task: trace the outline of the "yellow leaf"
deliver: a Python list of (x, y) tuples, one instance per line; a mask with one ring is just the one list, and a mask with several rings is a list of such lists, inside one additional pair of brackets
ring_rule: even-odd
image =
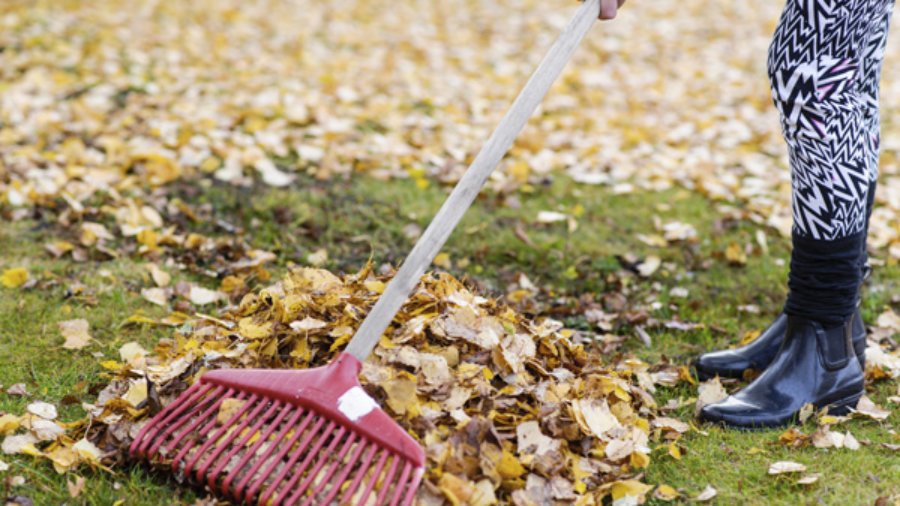
[(116, 371), (120, 370), (123, 366), (114, 360), (107, 360), (100, 362), (101, 366), (106, 369)]
[(747, 256), (740, 244), (733, 242), (726, 248), (725, 257), (729, 264), (736, 266), (744, 266), (747, 262)]
[(462, 479), (450, 473), (444, 473), (441, 477), (438, 486), (441, 491), (450, 502), (455, 506), (468, 504), (470, 499), (475, 494), (476, 489), (472, 483), (467, 480)]
[(411, 416), (416, 412), (415, 405), (417, 401), (416, 390), (416, 381), (403, 376), (387, 381), (381, 385), (387, 395), (387, 399), (386, 403), (391, 410), (400, 415), (408, 414)]
[(624, 480), (622, 481), (617, 481), (612, 485), (611, 494), (614, 501), (626, 496), (629, 496), (639, 498), (643, 498), (649, 490), (653, 488), (652, 486), (636, 480)]
[(217, 423), (221, 425), (227, 422), (244, 407), (246, 401), (244, 400), (233, 398), (225, 398), (220, 405), (216, 419)]
[(650, 458), (647, 454), (640, 452), (635, 451), (631, 454), (630, 458), (630, 462), (633, 467), (640, 469), (646, 467), (650, 464)]
[(375, 280), (373, 281), (366, 281), (364, 284), (365, 288), (372, 292), (381, 294), (385, 288), (385, 284), (380, 281)]
[(433, 259), (433, 264), (444, 269), (448, 269), (452, 268), (452, 261), (447, 253), (440, 253)]
[(676, 443), (670, 443), (668, 446), (668, 452), (671, 456), (677, 460), (680, 460), (682, 456), (682, 452)]
[(147, 399), (148, 391), (147, 381), (143, 379), (139, 379), (134, 381), (133, 381), (123, 398), (132, 406), (136, 408)]
[(22, 268), (12, 268), (4, 271), (0, 279), (3, 285), (8, 288), (18, 288), (27, 282), (28, 278), (28, 273), (26, 269)]
[(55, 257), (58, 258), (62, 256), (68, 252), (74, 250), (74, 245), (67, 241), (61, 240), (58, 240), (48, 243), (44, 246), (45, 250)]
[(142, 245), (151, 250), (156, 249), (158, 245), (159, 239), (159, 235), (154, 230), (150, 229), (145, 229), (138, 233), (137, 237), (137, 241)]
[(270, 335), (273, 326), (273, 322), (257, 322), (251, 317), (245, 317), (240, 320), (238, 328), (241, 334), (248, 339), (260, 339)]
[(72, 448), (82, 460), (92, 465), (99, 465), (102, 452), (91, 442), (85, 439), (81, 439), (72, 446)]
[(5, 414), (0, 417), (0, 435), (4, 435), (12, 433), (19, 428), (20, 424), (19, 417), (12, 414)]
[(130, 316), (125, 320), (125, 324), (149, 324), (154, 325), (158, 323), (154, 320), (141, 314), (134, 314)]
[(661, 483), (654, 492), (653, 496), (657, 499), (664, 501), (672, 501), (680, 497), (680, 495), (677, 490), (670, 486)]
[(515, 456), (507, 450), (504, 450), (496, 469), (502, 478), (507, 479), (512, 479), (517, 478), (526, 472), (526, 470)]
[(51, 460), (57, 473), (62, 474), (66, 473), (76, 465), (78, 460), (78, 454), (71, 448), (63, 446), (59, 446), (46, 454), (46, 457)]
[(742, 337), (738, 345), (739, 346), (743, 346), (752, 342), (761, 334), (761, 330), (757, 330), (747, 331)]

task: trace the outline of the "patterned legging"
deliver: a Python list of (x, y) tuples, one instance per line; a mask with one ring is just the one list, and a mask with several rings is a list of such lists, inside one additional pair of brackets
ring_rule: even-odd
[(880, 129), (878, 103), (880, 73), (894, 0), (787, 0), (768, 52), (768, 70), (774, 102), (780, 113), (784, 136), (788, 146), (792, 178), (794, 233), (817, 240), (835, 240), (865, 231), (867, 223), (867, 200), (877, 178)]

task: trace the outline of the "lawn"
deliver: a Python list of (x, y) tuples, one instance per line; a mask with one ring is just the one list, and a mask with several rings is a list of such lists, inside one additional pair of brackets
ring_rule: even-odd
[[(750, 331), (763, 327), (779, 310), (784, 298), (788, 242), (775, 232), (728, 216), (742, 209), (736, 203), (728, 213), (702, 195), (682, 189), (619, 195), (607, 187), (578, 184), (565, 177), (555, 177), (512, 197), (493, 194), (481, 197), (449, 240), (439, 265), (485, 295), (506, 297), (524, 274), (541, 290), (535, 298), (507, 300), (528, 314), (554, 316), (589, 339), (604, 334), (584, 317), (584, 302), (625, 295), (622, 313), (645, 311), (656, 320), (704, 323), (703, 327), (687, 330), (647, 327), (653, 345), (647, 347), (627, 321), (616, 321), (612, 333), (628, 337), (615, 353), (634, 355), (651, 363), (664, 359), (686, 365), (703, 350), (732, 345)], [(0, 269), (23, 266), (38, 283), (26, 289), (0, 289), (0, 385), (26, 384), (28, 396), (0, 395), (0, 412), (22, 413), (27, 403), (38, 398), (63, 407), (60, 418), (71, 421), (85, 415), (79, 403), (91, 400), (108, 377), (99, 362), (117, 355), (120, 345), (134, 340), (151, 349), (156, 341), (171, 334), (169, 327), (126, 323), (130, 315), (164, 316), (168, 311), (145, 300), (140, 293), (147, 280), (146, 259), (136, 254), (84, 262), (52, 258), (43, 245), (66, 234), (47, 214), (35, 213), (28, 218), (0, 225)], [(272, 251), (278, 258), (270, 269), (275, 277), (292, 265), (308, 265), (311, 255), (333, 271), (354, 271), (371, 257), (376, 264), (398, 264), (413, 243), (414, 230), (425, 226), (445, 196), (445, 187), (408, 180), (382, 181), (367, 177), (326, 181), (302, 180), (294, 189), (238, 188), (213, 184), (175, 185), (171, 191), (210, 213), (186, 228), (212, 236), (237, 235), (253, 247)], [(897, 443), (898, 410), (883, 422), (856, 419), (838, 426), (862, 442), (860, 450), (792, 448), (777, 444), (781, 430), (742, 432), (699, 425), (679, 441), (685, 455), (676, 460), (660, 444), (645, 475), (647, 483), (669, 485), (694, 498), (709, 484), (718, 490), (717, 504), (872, 504), (880, 497), (900, 498), (900, 458), (880, 443)], [(7, 495), (27, 496), (37, 504), (132, 504), (191, 503), (197, 495), (162, 475), (151, 475), (143, 469), (117, 465), (111, 471), (77, 471), (87, 481), (82, 495), (70, 500), (67, 482), (74, 482), (74, 475), (57, 475), (49, 464), (21, 456), (3, 456), (11, 467), (6, 476), (23, 475), (26, 484), (8, 490)], [(890, 264), (877, 268), (865, 291), (863, 314), (869, 323), (888, 307), (900, 308), (900, 266)], [(76, 318), (88, 319), (96, 342), (81, 350), (63, 349), (56, 322)], [(770, 462), (796, 460), (822, 476), (816, 484), (805, 486), (765, 474)], [(696, 239), (671, 241), (667, 246), (652, 246), (640, 238), (658, 233), (659, 223), (684, 222), (696, 228)], [(188, 280), (214, 289), (218, 282), (200, 269), (171, 268), (176, 280)], [(886, 397), (898, 394), (898, 383), (883, 381), (869, 386), (869, 394), (877, 404), (891, 408)], [(656, 391), (657, 402), (695, 398), (695, 387), (686, 384)], [(650, 255), (659, 256), (662, 265), (648, 276), (635, 275), (631, 266)], [(572, 220), (538, 220), (541, 211), (564, 213)], [(693, 402), (671, 415), (691, 422)], [(746, 263), (725, 253), (735, 243), (746, 255)], [(811, 432), (816, 425), (811, 421), (800, 430)], [(759, 231), (765, 233), (765, 247), (760, 246)]]

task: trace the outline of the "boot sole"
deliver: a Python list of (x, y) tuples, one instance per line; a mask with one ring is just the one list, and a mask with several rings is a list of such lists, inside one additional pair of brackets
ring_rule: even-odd
[(849, 413), (851, 408), (855, 408), (860, 398), (864, 395), (864, 391), (846, 398), (827, 404), (829, 415), (841, 416)]
[[(740, 420), (727, 420), (723, 419), (711, 420), (701, 420), (725, 428), (743, 431), (752, 432), (762, 431), (779, 428), (783, 428), (797, 424), (799, 420), (799, 413), (795, 413), (790, 417), (783, 421), (775, 421), (763, 423), (748, 423), (744, 423)], [(829, 415), (840, 416), (847, 414), (850, 410), (856, 406), (859, 400), (864, 394), (864, 390), (847, 397), (815, 407), (815, 411), (819, 411), (827, 406)]]

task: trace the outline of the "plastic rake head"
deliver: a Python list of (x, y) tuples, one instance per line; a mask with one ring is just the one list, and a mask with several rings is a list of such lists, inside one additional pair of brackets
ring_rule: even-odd
[(424, 471), (424, 452), (414, 439), (381, 410), (359, 385), (357, 377), (362, 364), (346, 352), (328, 366), (306, 370), (220, 370), (209, 372), (152, 419), (140, 432), (130, 447), (131, 458), (169, 464), (176, 475), (207, 486), (214, 493), (245, 503), (316, 506), (330, 504), (411, 505)]

